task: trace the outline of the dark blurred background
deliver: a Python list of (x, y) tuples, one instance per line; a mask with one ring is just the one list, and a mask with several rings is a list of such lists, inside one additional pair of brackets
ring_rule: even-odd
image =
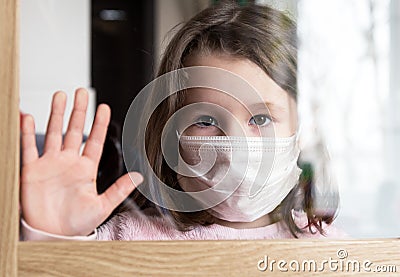
[(92, 26), (91, 39), (91, 83), (96, 92), (97, 103), (105, 103), (109, 104), (112, 110), (112, 120), (116, 126), (121, 127), (130, 104), (138, 92), (151, 80), (154, 70), (154, 16), (155, 12), (154, 7), (154, 0), (139, 0), (134, 1), (116, 0), (92, 0), (91, 13)]

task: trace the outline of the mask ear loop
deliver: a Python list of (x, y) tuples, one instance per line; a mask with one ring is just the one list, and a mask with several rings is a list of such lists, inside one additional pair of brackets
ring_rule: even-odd
[(301, 148), (300, 147), (300, 136), (302, 135), (303, 129), (303, 123), (302, 125), (301, 121), (299, 121), (296, 133), (296, 142), (295, 140), (296, 145), (300, 151)]
[[(301, 122), (299, 122), (296, 134), (295, 145), (295, 149), (296, 147), (298, 152), (296, 164), (298, 164), (300, 159), (301, 152), (300, 141), (300, 137), (302, 133), (303, 127), (301, 126), (303, 126)], [(296, 165), (297, 169), (298, 178), (300, 178), (300, 176), (303, 170), (299, 167), (297, 166)]]

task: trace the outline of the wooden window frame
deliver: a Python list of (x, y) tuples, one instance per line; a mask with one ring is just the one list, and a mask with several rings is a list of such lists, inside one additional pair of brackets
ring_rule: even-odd
[[(158, 241), (106, 242), (19, 242), (19, 134), (19, 4), (17, 0), (0, 0), (0, 149), (1, 156), (0, 171), (0, 217), (2, 221), (0, 225), (0, 276), (104, 276), (169, 275), (173, 276), (180, 275), (246, 275), (266, 274), (257, 269), (257, 262), (266, 255), (277, 260), (306, 259), (319, 259), (336, 256), (338, 249), (345, 249), (351, 258), (359, 260), (369, 260), (376, 264), (397, 265), (397, 272), (391, 275), (395, 276), (400, 270), (400, 239), (326, 240), (289, 240), (223, 241)], [(326, 270), (320, 273), (329, 276), (360, 275), (360, 272), (333, 272)], [(309, 276), (311, 272), (304, 272), (299, 275)], [(282, 273), (276, 270), (274, 275)], [(364, 272), (365, 275), (376, 275)], [(386, 273), (381, 276), (391, 276)], [(289, 272), (282, 272), (287, 276)]]

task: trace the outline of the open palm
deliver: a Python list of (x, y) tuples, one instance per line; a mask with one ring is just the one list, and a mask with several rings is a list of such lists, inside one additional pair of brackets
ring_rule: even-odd
[(76, 235), (88, 235), (110, 215), (113, 210), (124, 200), (143, 179), (139, 173), (130, 173), (121, 177), (102, 194), (98, 196), (96, 188), (96, 181), (97, 171), (110, 118), (110, 110), (108, 106), (103, 104), (98, 107), (92, 129), (82, 153), (80, 151), (88, 101), (87, 91), (80, 89), (76, 92), (73, 110), (65, 137), (63, 142), (62, 134), (63, 120), (66, 103), (66, 95), (61, 92), (56, 93), (53, 98), (51, 113), (46, 134), (44, 153), (40, 158), (36, 146), (34, 120), (29, 114), (22, 117), (22, 163), (21, 188), (21, 205), (23, 218), (31, 226), (40, 230), (59, 235), (71, 236)]

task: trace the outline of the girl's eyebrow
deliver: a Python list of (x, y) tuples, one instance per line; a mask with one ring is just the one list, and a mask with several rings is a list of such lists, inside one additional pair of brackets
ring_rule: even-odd
[(252, 104), (247, 106), (249, 110), (255, 109), (266, 108), (269, 110), (274, 111), (285, 111), (286, 109), (280, 105), (279, 104), (266, 101), (267, 102), (261, 102)]

